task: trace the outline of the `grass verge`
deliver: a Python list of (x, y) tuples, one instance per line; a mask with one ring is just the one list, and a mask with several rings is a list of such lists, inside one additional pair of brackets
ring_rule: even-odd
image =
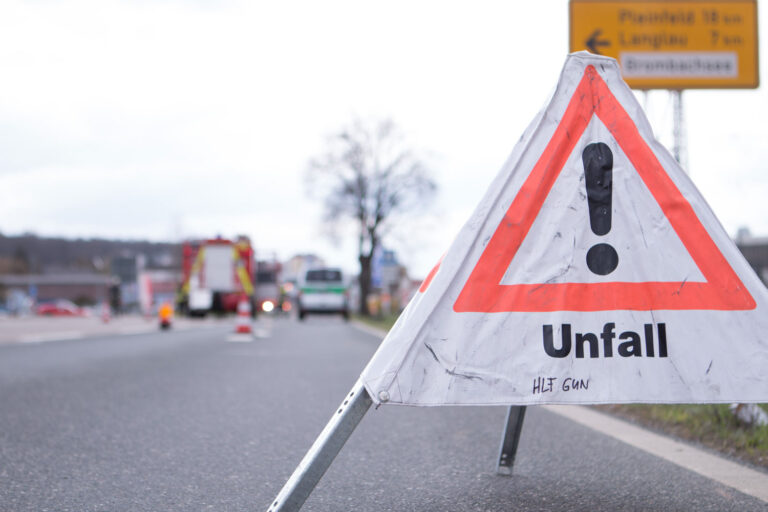
[(399, 316), (399, 314), (394, 314), (368, 317), (362, 315), (356, 314), (352, 316), (354, 319), (372, 327), (380, 329), (387, 332), (391, 329)]
[[(650, 404), (648, 405), (607, 405), (595, 406), (600, 410), (614, 414), (659, 431), (687, 440), (696, 442), (730, 456), (763, 468), (768, 469), (768, 426), (748, 427), (741, 425), (725, 404), (680, 404), (672, 405)], [(763, 408), (767, 410), (766, 404), (761, 404)]]

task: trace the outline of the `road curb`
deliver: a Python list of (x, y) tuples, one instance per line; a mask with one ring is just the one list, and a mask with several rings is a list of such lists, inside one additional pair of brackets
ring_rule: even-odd
[(573, 405), (543, 405), (542, 408), (651, 454), (756, 498), (768, 502), (768, 474), (755, 470), (719, 456), (699, 449), (684, 442), (655, 433), (612, 416), (583, 406)]
[[(37, 344), (55, 342), (72, 341), (114, 336), (118, 337), (139, 335), (160, 332), (158, 326), (154, 323), (149, 323), (145, 325), (140, 325), (118, 326), (115, 330), (97, 331), (74, 330), (41, 332), (37, 332), (21, 334), (16, 337), (0, 341), (0, 346), (6, 346), (24, 344)], [(189, 325), (185, 325), (175, 326), (171, 329), (176, 332), (184, 332), (201, 328), (208, 329), (221, 325), (217, 323), (209, 323), (211, 324)]]

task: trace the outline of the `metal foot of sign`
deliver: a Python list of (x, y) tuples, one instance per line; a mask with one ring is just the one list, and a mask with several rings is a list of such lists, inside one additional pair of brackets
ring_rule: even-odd
[[(267, 512), (292, 512), (300, 510), (304, 503), (370, 407), (373, 402), (361, 381), (357, 381), (334, 414), (286, 483), (268, 508)], [(508, 414), (505, 429), (501, 444), (497, 473), (504, 475), (511, 475), (524, 418), (526, 406), (510, 406)]]
[(511, 476), (523, 423), (525, 414), (526, 406), (510, 406), (508, 412), (505, 429), (501, 441), (497, 470), (498, 474), (507, 476)]
[(349, 437), (372, 404), (372, 401), (361, 381), (357, 381), (350, 392), (345, 396), (344, 400), (293, 473), (269, 507), (268, 512), (279, 512), (298, 511), (335, 458)]

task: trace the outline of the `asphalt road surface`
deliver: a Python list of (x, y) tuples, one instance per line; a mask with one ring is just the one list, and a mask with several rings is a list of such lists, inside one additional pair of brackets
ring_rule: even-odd
[[(304, 324), (288, 319), (260, 320), (259, 338), (247, 343), (227, 342), (232, 326), (220, 325), (191, 330), (0, 346), (0, 511), (265, 511), (376, 349), (379, 339), (337, 319), (310, 317)], [(595, 511), (636, 510), (766, 510), (767, 504), (542, 409), (529, 407), (513, 477), (496, 476), (495, 461), (505, 416), (505, 408), (481, 407), (413, 408), (387, 406), (371, 409), (305, 505), (307, 511), (447, 511), (572, 510)]]

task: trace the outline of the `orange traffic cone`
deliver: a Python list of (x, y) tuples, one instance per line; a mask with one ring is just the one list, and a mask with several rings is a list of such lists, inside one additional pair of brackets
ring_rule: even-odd
[(246, 299), (241, 299), (238, 304), (236, 326), (235, 332), (238, 334), (251, 334), (253, 333), (251, 321), (251, 303)]
[(158, 310), (158, 314), (160, 326), (161, 329), (165, 330), (171, 328), (172, 319), (173, 315), (173, 306), (167, 301), (162, 304)]

